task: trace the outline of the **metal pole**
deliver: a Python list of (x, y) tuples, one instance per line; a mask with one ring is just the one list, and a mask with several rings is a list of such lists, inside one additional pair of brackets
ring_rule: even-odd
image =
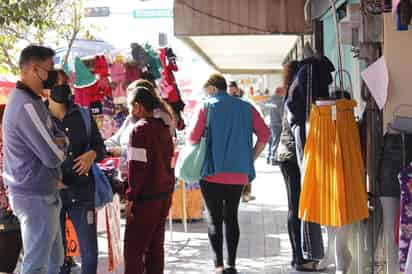
[(343, 62), (342, 55), (343, 50), (342, 49), (342, 44), (340, 30), (338, 22), (338, 18), (337, 15), (335, 2), (333, 0), (329, 0), (331, 4), (333, 16), (334, 18), (335, 27), (336, 39), (338, 54), (338, 59), (339, 77), (340, 89), (343, 90), (344, 88)]
[[(336, 9), (335, 1), (333, 0), (329, 0), (330, 4), (331, 4), (332, 12), (334, 19), (335, 26), (336, 40), (337, 47), (338, 63), (339, 78), (340, 89), (344, 89), (343, 69), (343, 65), (342, 52), (343, 52), (342, 48), (342, 44), (340, 31)], [(310, 9), (310, 4), (312, 0), (307, 0), (305, 3), (305, 16), (308, 16), (307, 10)], [(307, 20), (310, 18), (306, 18)]]

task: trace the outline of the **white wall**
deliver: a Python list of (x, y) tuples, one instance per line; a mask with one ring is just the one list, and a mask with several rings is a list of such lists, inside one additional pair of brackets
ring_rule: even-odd
[[(396, 23), (392, 14), (386, 14), (384, 22), (385, 26), (384, 31), (384, 55), (389, 71), (389, 77), (390, 79), (388, 100), (384, 110), (384, 129), (386, 129), (388, 122), (392, 121), (395, 109), (401, 104), (407, 104), (412, 105), (412, 75), (411, 71), (412, 61), (412, 30), (404, 32), (398, 32), (396, 29)], [(407, 115), (412, 117), (412, 108), (402, 111), (402, 114)]]

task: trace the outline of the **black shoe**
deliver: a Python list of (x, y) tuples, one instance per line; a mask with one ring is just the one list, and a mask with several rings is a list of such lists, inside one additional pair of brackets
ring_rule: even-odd
[(67, 263), (71, 268), (75, 268), (79, 267), (79, 266), (73, 258), (74, 257), (70, 257), (70, 258), (67, 262)]
[(237, 270), (235, 268), (231, 267), (230, 268), (226, 268), (223, 272), (223, 274), (238, 274)]
[(71, 268), (70, 263), (66, 263), (68, 262), (64, 263), (62, 267), (60, 269), (60, 274), (70, 274), (71, 272)]
[(324, 269), (320, 269), (318, 265), (319, 265), (319, 263), (315, 261), (307, 261), (301, 264), (295, 263), (294, 267), (295, 269), (296, 270), (300, 272), (318, 272), (326, 270)]
[(274, 166), (279, 166), (280, 164), (280, 162), (275, 159), (272, 159), (271, 163), (273, 167)]

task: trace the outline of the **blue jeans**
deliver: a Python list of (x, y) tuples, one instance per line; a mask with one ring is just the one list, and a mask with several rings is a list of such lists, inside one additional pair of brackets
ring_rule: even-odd
[(269, 141), (269, 143), (268, 160), (273, 160), (276, 155), (280, 139), (282, 128), (281, 126), (274, 126), (270, 128), (271, 132), (271, 137)]
[(61, 228), (59, 224), (59, 219), (61, 207), (61, 200), (59, 194), (42, 196), (11, 195), (10, 202), (13, 211), (20, 221), (23, 244), (24, 256), (21, 274), (58, 274), (64, 259), (64, 254), (62, 240)]
[[(63, 205), (60, 216), (62, 231), (65, 231), (66, 214), (68, 214), (75, 228), (80, 247), (81, 261), (82, 265), (81, 270), (81, 274), (96, 274), (98, 262), (98, 253), (97, 230), (95, 207), (93, 202), (64, 202)], [(66, 242), (66, 237), (63, 237), (63, 244), (66, 250), (67, 243)]]

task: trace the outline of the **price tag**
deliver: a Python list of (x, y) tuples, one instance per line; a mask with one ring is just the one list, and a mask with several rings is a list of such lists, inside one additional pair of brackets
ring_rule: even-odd
[(332, 120), (332, 121), (336, 121), (337, 119), (337, 110), (336, 105), (333, 105), (331, 110)]

